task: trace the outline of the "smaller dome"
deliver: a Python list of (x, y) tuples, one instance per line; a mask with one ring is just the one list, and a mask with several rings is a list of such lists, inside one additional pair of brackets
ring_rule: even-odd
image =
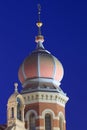
[(15, 92), (10, 96), (8, 100), (8, 104), (13, 102), (17, 102), (17, 98), (19, 97), (24, 104), (24, 101), (22, 96), (17, 90), (17, 88), (18, 84), (16, 83), (14, 83), (15, 88)]
[(16, 102), (16, 99), (19, 94), (20, 93), (14, 93), (9, 97), (8, 102), (8, 103), (12, 102)]

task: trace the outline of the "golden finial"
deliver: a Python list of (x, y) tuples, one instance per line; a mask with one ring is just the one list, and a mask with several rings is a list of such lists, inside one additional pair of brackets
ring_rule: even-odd
[(44, 38), (41, 34), (41, 27), (43, 24), (40, 19), (41, 9), (41, 5), (39, 4), (37, 5), (38, 9), (38, 22), (36, 24), (38, 28), (38, 36), (36, 36), (35, 41), (37, 44), (38, 42), (37, 47), (38, 48), (44, 48), (43, 44), (42, 43), (44, 42)]

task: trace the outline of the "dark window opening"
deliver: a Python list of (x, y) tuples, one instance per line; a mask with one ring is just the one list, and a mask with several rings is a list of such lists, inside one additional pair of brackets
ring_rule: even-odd
[(36, 123), (35, 114), (31, 113), (29, 119), (29, 130), (36, 130)]
[(50, 114), (46, 114), (45, 117), (45, 130), (52, 130), (51, 127), (51, 115)]
[(14, 108), (12, 106), (11, 113), (11, 117), (14, 118)]
[(21, 109), (21, 103), (20, 98), (17, 98), (17, 103), (18, 101), (17, 108), (17, 118), (20, 120), (22, 120), (22, 116)]

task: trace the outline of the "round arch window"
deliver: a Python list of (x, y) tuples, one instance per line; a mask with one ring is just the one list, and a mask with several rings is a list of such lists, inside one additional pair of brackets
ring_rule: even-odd
[(52, 130), (51, 126), (52, 128), (52, 124), (50, 123), (52, 123), (51, 119), (51, 115), (50, 114), (46, 114), (45, 117), (45, 130)]

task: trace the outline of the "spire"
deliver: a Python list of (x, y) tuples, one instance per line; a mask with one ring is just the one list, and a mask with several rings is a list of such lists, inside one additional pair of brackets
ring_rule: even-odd
[(40, 19), (41, 11), (41, 6), (42, 5), (38, 4), (38, 22), (36, 24), (38, 28), (38, 34), (35, 39), (35, 41), (37, 44), (37, 50), (39, 48), (43, 48), (44, 50), (43, 41), (44, 43), (44, 38), (41, 34), (41, 28), (43, 24)]
[(14, 83), (15, 91), (16, 94), (18, 91), (18, 83)]

